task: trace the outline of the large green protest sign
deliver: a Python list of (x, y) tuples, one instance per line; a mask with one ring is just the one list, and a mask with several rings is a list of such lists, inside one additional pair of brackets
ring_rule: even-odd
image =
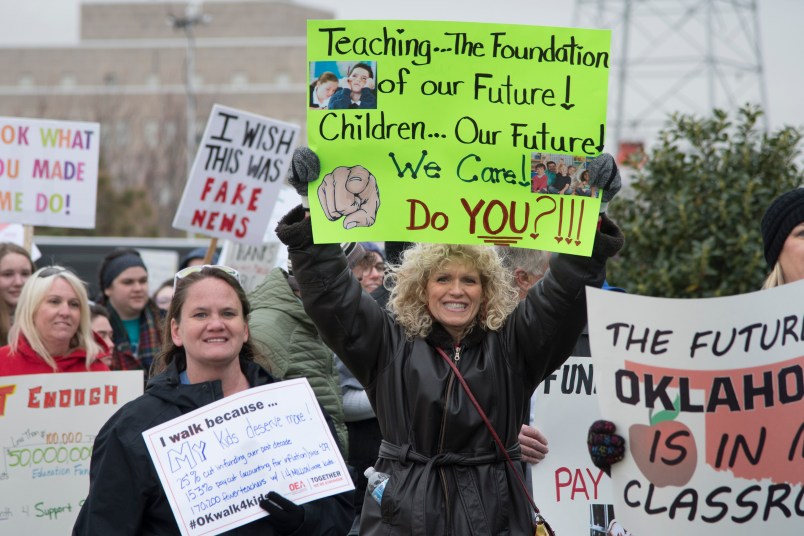
[[(580, 182), (587, 163), (604, 149), (611, 32), (587, 29), (427, 21), (326, 21), (308, 22), (309, 104), (307, 124), (309, 145), (321, 158), (321, 177), (310, 186), (310, 201), (316, 242), (376, 240), (501, 244), (589, 255), (600, 203)], [(565, 182), (563, 195), (532, 186), (539, 164), (549, 168), (550, 186), (557, 173)]]

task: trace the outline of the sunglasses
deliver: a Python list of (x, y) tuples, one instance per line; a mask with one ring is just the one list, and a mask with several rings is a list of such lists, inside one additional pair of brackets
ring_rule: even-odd
[(206, 269), (214, 269), (225, 273), (231, 276), (237, 280), (238, 284), (242, 285), (239, 272), (236, 270), (227, 266), (221, 265), (211, 265), (205, 264), (203, 265), (198, 265), (190, 266), (179, 271), (175, 274), (174, 279), (173, 288), (175, 293), (175, 291), (179, 280), (184, 278), (191, 274), (200, 272)]
[(37, 278), (45, 278), (57, 275), (63, 273), (69, 272), (69, 270), (65, 268), (57, 266), (51, 266), (41, 270), (38, 274)]

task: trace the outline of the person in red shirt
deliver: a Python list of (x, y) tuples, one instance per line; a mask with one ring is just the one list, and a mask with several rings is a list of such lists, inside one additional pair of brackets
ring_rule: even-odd
[(26, 282), (22, 289), (17, 307), (15, 321), (9, 333), (9, 345), (0, 348), (0, 376), (62, 372), (108, 371), (108, 367), (100, 360), (109, 353), (109, 348), (91, 329), (88, 299), (84, 284), (74, 273), (60, 266), (51, 266), (37, 270)]
[(534, 173), (532, 175), (532, 193), (546, 192), (548, 184), (548, 177), (546, 174), (546, 170), (545, 165), (541, 163), (537, 163), (535, 167)]

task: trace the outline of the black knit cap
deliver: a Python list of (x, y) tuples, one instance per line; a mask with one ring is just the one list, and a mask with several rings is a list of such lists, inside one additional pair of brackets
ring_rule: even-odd
[(774, 268), (782, 249), (783, 245), (793, 228), (804, 221), (804, 188), (796, 188), (781, 195), (775, 199), (767, 209), (761, 221), (761, 231), (763, 236), (765, 260), (770, 268)]

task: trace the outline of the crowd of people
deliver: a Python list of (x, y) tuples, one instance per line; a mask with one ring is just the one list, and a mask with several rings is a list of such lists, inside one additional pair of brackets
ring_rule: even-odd
[[(27, 250), (11, 244), (0, 244), (0, 375), (127, 370), (142, 370), (146, 392), (122, 408), (101, 428), (93, 448), (89, 492), (76, 521), (73, 534), (180, 534), (142, 435), (143, 431), (232, 394), (284, 379), (307, 378), (353, 475), (357, 490), (298, 505), (274, 491), (259, 505), (270, 514), (235, 530), (231, 534), (327, 535), (530, 534), (542, 521), (525, 485), (526, 463), (537, 463), (548, 454), (547, 438), (528, 424), (531, 396), (537, 385), (572, 355), (586, 324), (585, 286), (604, 286), (607, 261), (623, 247), (624, 235), (605, 212), (601, 213), (592, 253), (589, 257), (470, 245), (387, 243), (314, 244), (309, 210), (300, 205), (281, 218), (275, 234), (288, 247), (288, 266), (276, 268), (247, 296), (234, 269), (204, 262), (204, 252), (184, 258), (174, 278), (149, 293), (148, 269), (137, 250), (121, 248), (108, 253), (98, 268), (100, 295), (91, 300), (86, 286), (70, 269), (55, 265), (36, 268)], [(804, 188), (780, 195), (768, 208), (761, 224), (769, 275), (764, 288), (804, 280)], [(605, 470), (623, 456), (626, 445), (611, 423), (595, 423), (588, 437), (593, 462)], [(606, 204), (619, 189), (615, 164), (605, 158), (584, 172), (588, 188), (600, 187)], [(309, 181), (316, 180), (317, 156), (306, 148), (296, 151), (289, 181), (303, 197)], [(367, 499), (365, 471), (370, 466), (391, 477), (380, 502)], [(563, 179), (544, 186), (549, 193), (567, 193)], [(556, 176), (575, 173), (570, 166), (557, 166)], [(550, 162), (535, 167), (549, 173)]]

